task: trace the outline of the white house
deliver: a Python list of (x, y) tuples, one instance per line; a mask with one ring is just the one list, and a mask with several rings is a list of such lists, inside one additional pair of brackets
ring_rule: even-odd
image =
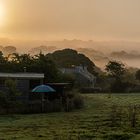
[(76, 79), (78, 83), (78, 84), (83, 85), (85, 84), (91, 87), (95, 87), (96, 81), (96, 76), (95, 76), (91, 73), (88, 71), (87, 66), (73, 66), (70, 68), (63, 68), (59, 69), (63, 72), (61, 73), (72, 74), (76, 75)]

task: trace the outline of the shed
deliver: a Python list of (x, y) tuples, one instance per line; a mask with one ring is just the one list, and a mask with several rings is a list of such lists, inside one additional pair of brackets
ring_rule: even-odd
[(16, 81), (16, 87), (17, 89), (21, 94), (20, 98), (23, 100), (29, 100), (30, 93), (31, 89), (32, 89), (36, 86), (43, 83), (44, 78), (44, 74), (42, 73), (28, 73), (24, 72), (26, 73), (0, 73), (0, 89), (1, 91), (5, 91), (7, 88), (5, 84), (5, 82), (7, 79), (11, 79)]

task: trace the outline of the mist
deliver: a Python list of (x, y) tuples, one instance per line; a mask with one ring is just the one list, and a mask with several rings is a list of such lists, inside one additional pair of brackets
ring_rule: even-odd
[(5, 46), (15, 46), (17, 50), (18, 53), (26, 53), (37, 54), (41, 52), (45, 54), (54, 52), (54, 51), (62, 49), (69, 48), (77, 50), (79, 52), (84, 54), (92, 60), (96, 65), (102, 69), (104, 69), (109, 60), (117, 60), (122, 62), (128, 67), (140, 68), (140, 62), (139, 64), (140, 56), (140, 52), (139, 45), (140, 47), (140, 42), (120, 41), (96, 41), (90, 40), (86, 41), (75, 39), (71, 40), (63, 39), (65, 40), (55, 41), (50, 41), (42, 40), (44, 41), (38, 40), (15, 40), (4, 38), (2, 39), (0, 39), (1, 44), (0, 45), (4, 47)]

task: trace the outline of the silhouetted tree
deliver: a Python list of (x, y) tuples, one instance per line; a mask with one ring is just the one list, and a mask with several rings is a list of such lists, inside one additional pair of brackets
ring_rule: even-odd
[(105, 70), (109, 73), (109, 75), (116, 79), (120, 79), (124, 74), (126, 70), (125, 65), (123, 63), (115, 61), (109, 61), (109, 62), (106, 66)]
[(124, 82), (123, 77), (124, 79), (124, 74), (126, 73), (126, 69), (124, 64), (120, 62), (114, 61), (109, 61), (109, 62), (106, 66), (105, 70), (107, 71), (109, 75), (112, 79), (111, 80), (111, 92), (118, 92), (116, 93), (121, 92), (125, 92), (126, 88), (131, 85), (127, 82)]
[(40, 54), (35, 56), (35, 57), (30, 56), (30, 54), (24, 54), (20, 55), (16, 53), (13, 54), (9, 57), (11, 58), (4, 57), (2, 53), (0, 53), (0, 72), (24, 72), (24, 67), (26, 67), (28, 73), (29, 72), (43, 73), (45, 74), (45, 78), (50, 82), (57, 81), (58, 75), (58, 70), (54, 62), (49, 58), (45, 55), (40, 53)]
[(5, 56), (9, 55), (10, 54), (16, 53), (16, 47), (12, 46), (7, 46), (3, 48), (3, 52)]
[(140, 81), (140, 70), (138, 70), (135, 75), (136, 79)]
[(2, 64), (6, 62), (6, 61), (5, 57), (4, 57), (2, 52), (0, 50), (0, 64)]

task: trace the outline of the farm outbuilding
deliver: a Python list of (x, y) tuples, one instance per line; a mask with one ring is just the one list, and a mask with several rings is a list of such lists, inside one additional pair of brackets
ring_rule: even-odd
[(5, 86), (5, 82), (7, 79), (11, 79), (15, 81), (17, 90), (21, 93), (20, 99), (23, 100), (28, 101), (30, 99), (30, 95), (31, 91), (34, 87), (43, 83), (44, 79), (44, 74), (42, 73), (0, 73), (0, 91), (6, 91), (7, 89), (6, 84)]
[[(42, 84), (43, 84), (44, 80), (44, 74), (42, 73), (0, 73), (0, 91), (6, 91), (7, 89), (5, 82), (6, 80), (11, 79), (15, 81), (16, 82), (16, 86), (17, 90), (21, 93), (21, 96), (18, 98), (24, 101), (39, 100), (41, 97), (42, 96), (36, 93), (31, 92), (33, 88)], [(60, 99), (60, 98), (65, 96), (64, 94), (66, 89), (67, 90), (70, 86), (69, 86), (70, 84), (68, 83), (46, 83), (44, 84), (48, 85), (54, 89), (55, 89), (56, 92), (52, 94), (47, 95), (47, 96), (50, 101), (56, 99)]]
[[(13, 87), (16, 88), (15, 92), (19, 91), (17, 92), (21, 93), (16, 97), (17, 101), (20, 101), (21, 104), (20, 104), (17, 109), (17, 106), (13, 107), (15, 109), (9, 110), (13, 113), (22, 112), (30, 113), (32, 112), (37, 113), (44, 112), (57, 111), (62, 109), (62, 104), (64, 105), (66, 98), (65, 90), (66, 90), (69, 84), (67, 83), (44, 83), (44, 74), (42, 73), (30, 73), (24, 72), (26, 73), (0, 73), (0, 90), (1, 94), (5, 94), (8, 95), (11, 89), (11, 88), (9, 85), (15, 86)], [(40, 87), (42, 84), (44, 87), (48, 87), (52, 89), (53, 89), (54, 92), (49, 91), (45, 92), (45, 91), (38, 92), (34, 92), (34, 90), (32, 90), (37, 88), (35, 87)], [(13, 82), (15, 84), (10, 84)], [(14, 101), (16, 104), (15, 100)]]

